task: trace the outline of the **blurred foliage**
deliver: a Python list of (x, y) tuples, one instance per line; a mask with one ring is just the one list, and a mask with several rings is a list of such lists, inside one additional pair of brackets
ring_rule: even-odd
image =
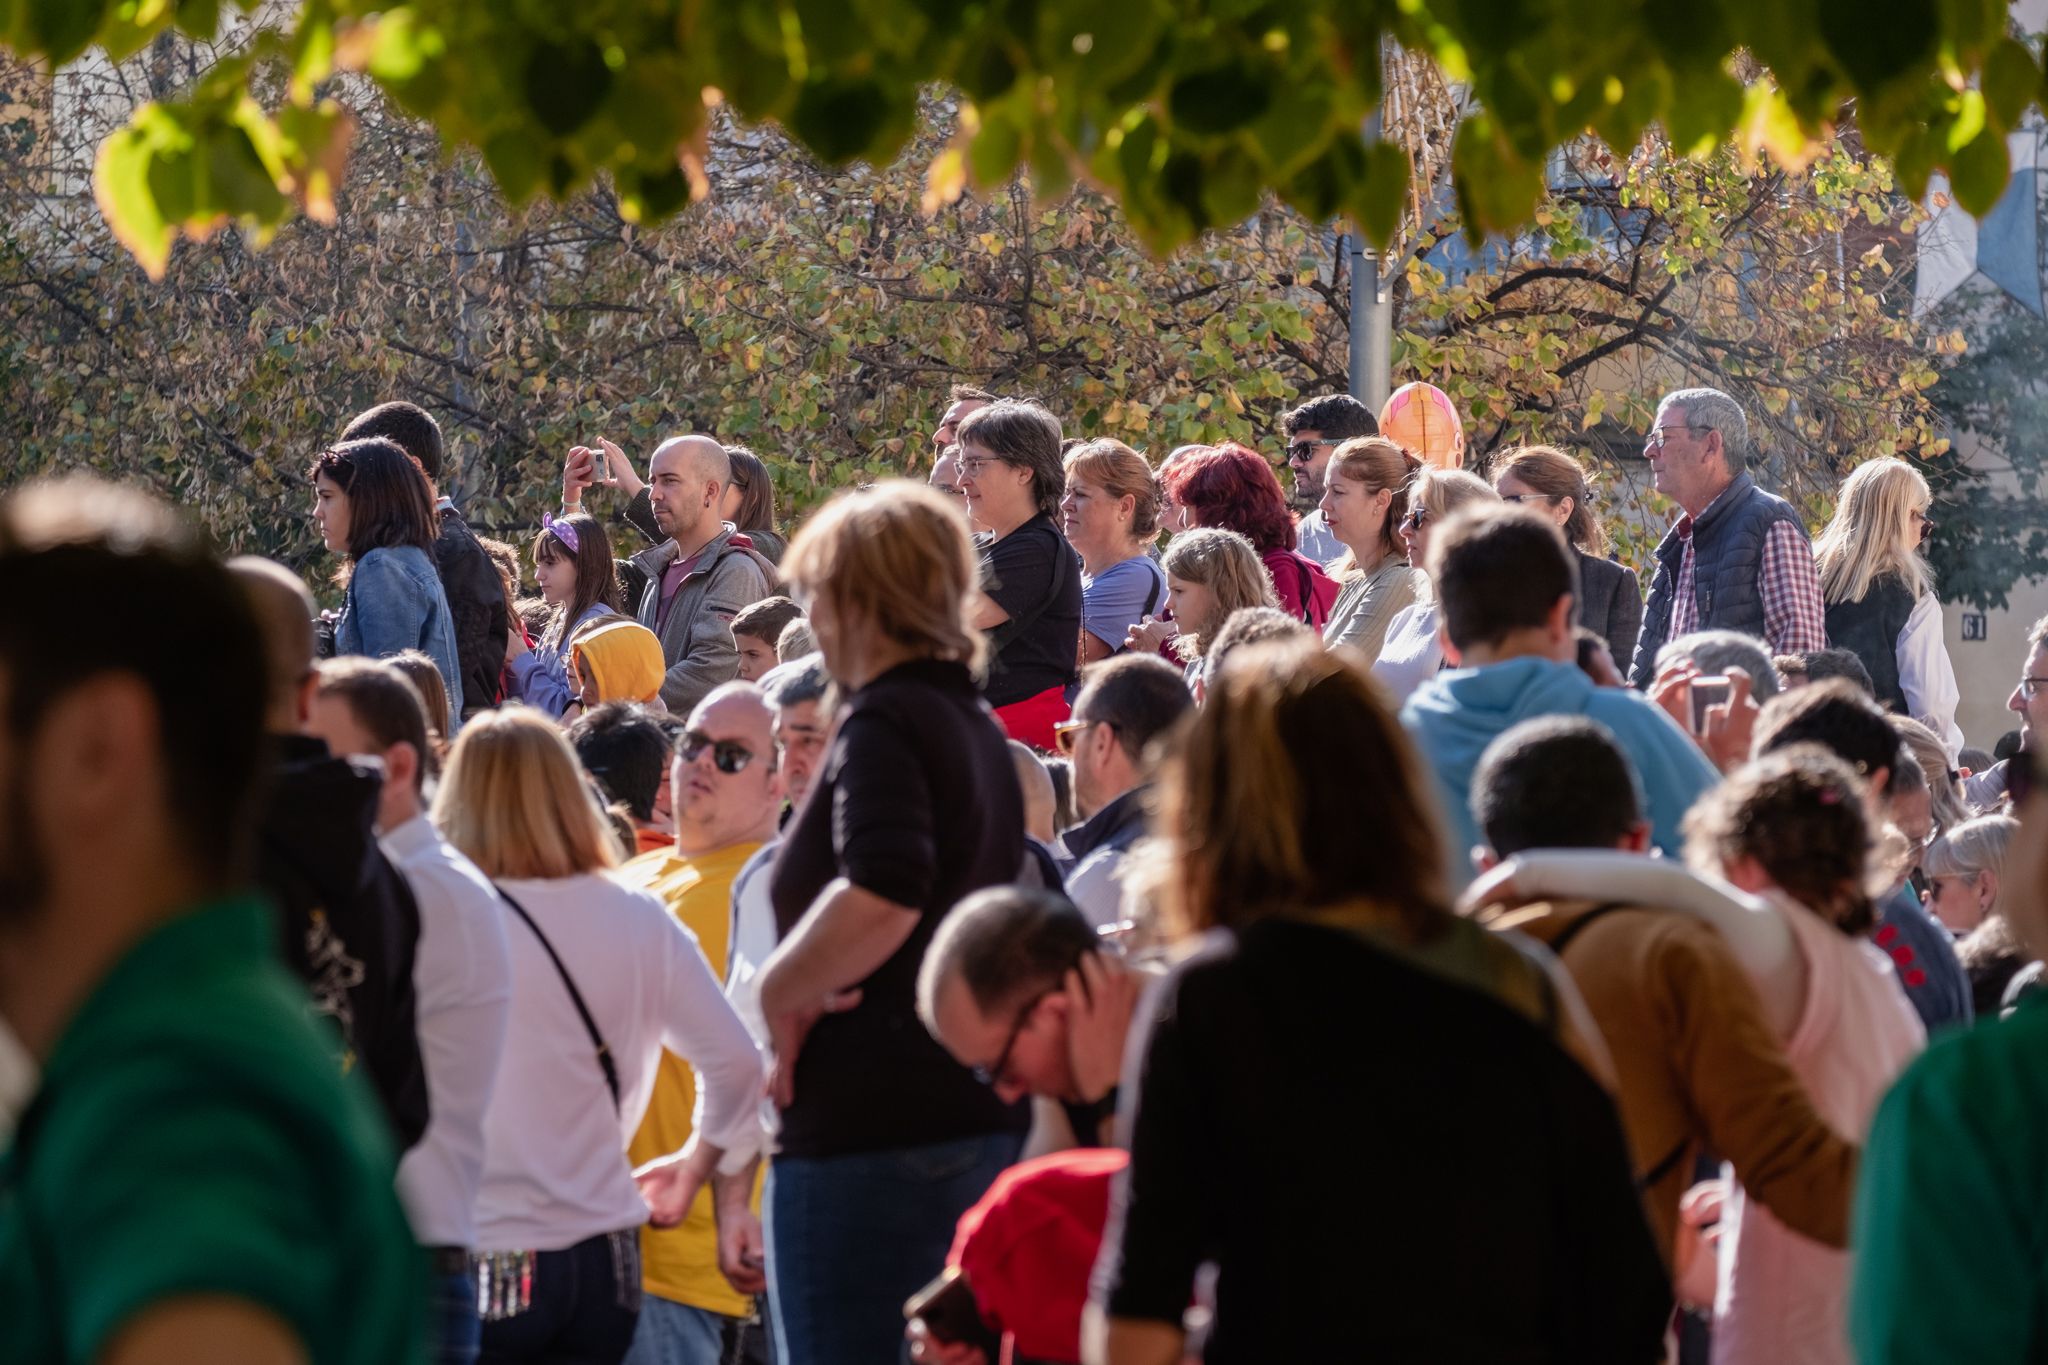
[[(1102, 193), (1079, 188), (1050, 203), (1020, 185), (927, 210), (928, 166), (958, 136), (957, 104), (928, 95), (915, 139), (889, 168), (826, 169), (778, 133), (721, 116), (704, 152), (715, 195), (658, 227), (635, 223), (607, 188), (511, 210), (476, 158), (442, 158), (434, 130), (374, 100), (363, 104), (353, 164), (332, 224), (292, 223), (262, 252), (227, 232), (177, 251), (156, 284), (125, 256), (93, 209), (85, 174), (96, 140), (156, 91), (203, 77), (213, 49), (164, 38), (116, 69), (44, 77), (0, 63), (0, 437), (12, 452), (0, 482), (78, 464), (148, 480), (199, 511), (224, 543), (307, 567), (319, 553), (306, 516), (305, 465), (357, 409), (408, 396), (441, 417), (457, 464), (449, 483), (475, 524), (520, 542), (553, 497), (565, 448), (607, 434), (643, 458), (661, 436), (695, 428), (750, 445), (771, 464), (785, 515), (850, 482), (929, 469), (929, 435), (954, 381), (1044, 398), (1076, 436), (1114, 435), (1152, 453), (1229, 436), (1279, 456), (1278, 415), (1299, 400), (1346, 387), (1349, 283), (1331, 234), (1278, 204), (1161, 262)], [(1577, 143), (1523, 233), (1466, 248), (1447, 169), (1415, 189), (1431, 205), (1391, 263), (1397, 378), (1438, 382), (1465, 412), (1475, 463), (1507, 444), (1544, 439), (1592, 457), (1626, 558), (1641, 565), (1665, 512), (1645, 490), (1639, 443), (1660, 392), (1692, 382), (1726, 386), (1749, 407), (1769, 475), (1820, 515), (1842, 470), (1868, 455), (1941, 450), (1927, 399), (1935, 351), (1902, 317), (1911, 212), (1882, 165), (1842, 138), (1800, 172), (1749, 164), (1732, 146), (1695, 161), (1651, 138), (1626, 157)]]
[(571, 200), (608, 176), (625, 219), (648, 222), (675, 212), (708, 187), (706, 135), (720, 107), (755, 125), (775, 124), (827, 164), (893, 165), (916, 138), (922, 92), (941, 85), (962, 98), (957, 137), (919, 152), (936, 201), (972, 186), (1002, 198), (1020, 170), (1048, 203), (1079, 181), (1101, 187), (1147, 247), (1162, 252), (1255, 215), (1269, 194), (1318, 222), (1345, 215), (1382, 244), (1397, 232), (1413, 167), (1401, 148), (1368, 135), (1396, 49), (1425, 56), (1474, 101), (1453, 148), (1457, 202), (1473, 238), (1522, 226), (1543, 197), (1550, 154), (1590, 131), (1614, 148), (1631, 148), (1654, 126), (1683, 154), (1707, 155), (1731, 140), (1799, 170), (1850, 107), (1869, 147), (1896, 160), (1908, 198), (1944, 169), (1964, 207), (1987, 213), (2007, 182), (2006, 134), (2039, 99), (2044, 72), (2031, 47), (2008, 36), (2005, 0), (1889, 0), (1876, 10), (1855, 0), (1705, 0), (1680, 10), (1628, 0), (1257, 0), (534, 0), (0, 0), (0, 43), (62, 68), (100, 45), (120, 61), (171, 30), (205, 41), (259, 27), (201, 81), (140, 107), (99, 153), (98, 198), (124, 244), (158, 274), (179, 232), (203, 237), (232, 220), (264, 239), (299, 208), (325, 221), (366, 91), (336, 88), (337, 73), (360, 73), (437, 130), (444, 147), (477, 149), (509, 201)]

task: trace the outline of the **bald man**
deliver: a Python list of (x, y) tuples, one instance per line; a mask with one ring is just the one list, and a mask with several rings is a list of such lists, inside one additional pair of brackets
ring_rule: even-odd
[(365, 1070), (379, 1096), (401, 1152), (421, 1138), (430, 1116), (426, 1077), (417, 1037), (414, 972), (419, 926), (417, 905), (404, 881), (378, 848), (373, 831), (382, 787), (381, 764), (356, 765), (331, 754), (325, 743), (304, 733), (318, 679), (313, 660), (313, 601), (299, 577), (274, 561), (242, 556), (227, 565), (254, 610), (263, 638), (268, 676), (266, 723), (276, 764), (263, 801), (256, 841), (256, 883), (273, 901), (281, 916), (280, 944), (287, 966), (307, 984), (313, 1010), (334, 1023), (338, 1068)]
[[(620, 562), (622, 581), (643, 583), (636, 606), (637, 619), (660, 638), (668, 671), (660, 693), (670, 712), (684, 716), (715, 687), (738, 677), (739, 655), (729, 624), (741, 609), (773, 593), (778, 582), (774, 567), (723, 516), (732, 467), (724, 446), (706, 434), (666, 439), (655, 451), (643, 486), (622, 449), (605, 440), (599, 453), (579, 447), (572, 451), (564, 475), (564, 509), (579, 510), (582, 488), (597, 485), (618, 487), (634, 499), (625, 515), (645, 530), (649, 520), (662, 541)], [(638, 515), (644, 494), (647, 517)]]

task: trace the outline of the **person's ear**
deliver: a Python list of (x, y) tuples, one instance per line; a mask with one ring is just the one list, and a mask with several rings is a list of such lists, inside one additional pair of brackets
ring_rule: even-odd
[(1452, 667), (1462, 667), (1462, 653), (1448, 635), (1447, 626), (1440, 623), (1438, 632), (1439, 642), (1446, 661)]
[(1576, 511), (1576, 499), (1569, 495), (1565, 495), (1560, 500), (1558, 508), (1561, 523), (1568, 522), (1571, 516)]
[(1575, 602), (1574, 596), (1568, 593), (1561, 596), (1550, 610), (1545, 622), (1546, 632), (1554, 641), (1572, 638), (1574, 633), (1573, 617)]
[(302, 733), (310, 720), (311, 704), (319, 685), (319, 676), (316, 668), (310, 667), (297, 685), (294, 704), (297, 727)]
[(386, 749), (382, 757), (384, 766), (386, 783), (406, 788), (417, 789), (422, 759), (419, 752), (409, 741), (399, 741)]
[(1986, 869), (1979, 873), (1977, 880), (1977, 899), (1980, 907), (1988, 912), (1997, 903), (1999, 895), (1999, 874), (1996, 870)]

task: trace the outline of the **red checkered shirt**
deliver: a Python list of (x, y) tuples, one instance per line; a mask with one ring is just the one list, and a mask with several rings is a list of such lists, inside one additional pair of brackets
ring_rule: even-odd
[[(1809, 539), (1795, 522), (1783, 521), (1771, 525), (1762, 545), (1758, 583), (1765, 619), (1765, 638), (1773, 654), (1781, 655), (1828, 648), (1824, 598)], [(1674, 588), (1674, 604), (1668, 638), (1673, 639), (1701, 628), (1695, 588), (1695, 553), (1692, 539), (1693, 517), (1682, 517), (1676, 528), (1682, 542), (1681, 558)]]

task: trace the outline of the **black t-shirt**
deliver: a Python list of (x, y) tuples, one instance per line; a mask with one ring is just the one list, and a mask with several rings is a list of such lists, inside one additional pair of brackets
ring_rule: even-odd
[(820, 1018), (799, 1055), (794, 1082), (795, 1102), (782, 1112), (781, 1152), (794, 1157), (819, 1157), (935, 1143), (1028, 1127), (1028, 1108), (1004, 1104), (943, 1050), (915, 1015), (915, 977), (938, 922), (961, 898), (984, 887), (1017, 881), (1025, 858), (1021, 796), (1004, 736), (978, 695), (965, 665), (928, 660), (901, 664), (847, 697), (826, 758), (779, 848), (769, 884), (779, 935), (786, 938), (828, 883), (841, 875), (865, 890), (917, 911), (920, 922), (891, 958), (860, 986), (862, 999), (854, 1009)]
[(1219, 1266), (1208, 1363), (1337, 1360), (1525, 1365), (1648, 1365), (1659, 1360), (1671, 1299), (1664, 1266), (1648, 1229), (1616, 1111), (1604, 1090), (1536, 1028), (1502, 1003), (1414, 967), (1338, 928), (1264, 920), (1233, 939), (1223, 934), (1176, 968), (1149, 1002), (1127, 1177), (1110, 1222), (1098, 1288), (1114, 1316), (1179, 1323), (1203, 1261)]
[(1075, 681), (1082, 614), (1081, 563), (1050, 517), (1042, 513), (998, 541), (979, 538), (984, 592), (1008, 613), (1009, 619), (989, 632), (991, 659), (984, 692), (991, 706), (1006, 706)]

